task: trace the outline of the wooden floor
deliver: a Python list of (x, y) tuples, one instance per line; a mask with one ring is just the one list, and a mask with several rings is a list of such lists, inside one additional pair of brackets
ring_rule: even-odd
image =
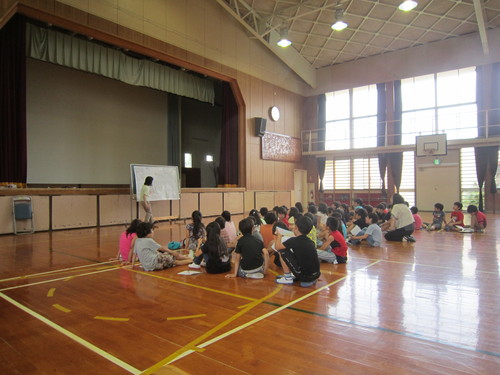
[[(499, 270), (500, 248), (500, 216), (489, 215), (489, 230), (483, 234), (465, 234), (442, 232), (419, 232), (415, 234), (416, 243), (384, 243), (380, 249), (358, 246), (350, 249), (348, 265), (322, 264), (322, 275), (317, 285), (311, 288), (277, 285), (272, 273), (263, 280), (225, 279), (223, 275), (177, 275), (188, 266), (147, 273), (138, 268), (128, 269), (105, 261), (115, 255), (121, 227), (74, 230), (18, 236), (0, 236), (0, 374), (11, 374), (296, 374), (500, 374), (500, 285)], [(155, 234), (160, 243), (166, 243), (182, 232), (180, 224), (165, 224)]]

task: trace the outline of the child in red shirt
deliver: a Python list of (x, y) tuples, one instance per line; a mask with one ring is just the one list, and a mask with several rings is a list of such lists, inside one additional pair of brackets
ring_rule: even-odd
[(471, 216), (471, 223), (470, 227), (476, 231), (477, 232), (481, 232), (482, 234), (485, 230), (487, 224), (486, 217), (482, 212), (478, 211), (478, 210), (477, 206), (473, 205), (469, 205), (467, 209), (467, 211)]
[(450, 215), (450, 221), (446, 224), (445, 229), (447, 231), (461, 231), (464, 224), (463, 222), (464, 218), (462, 211), (463, 204), (460, 202), (455, 202), (454, 201), (453, 210)]
[(318, 257), (320, 261), (324, 261), (335, 264), (340, 263), (347, 263), (347, 245), (344, 237), (340, 231), (339, 232), (340, 223), (338, 219), (334, 217), (327, 217), (326, 227), (330, 229), (330, 233), (328, 237), (324, 242), (322, 246), (317, 250)]

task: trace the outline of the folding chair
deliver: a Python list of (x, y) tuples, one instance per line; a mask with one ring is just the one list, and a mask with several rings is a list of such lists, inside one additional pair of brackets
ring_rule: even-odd
[[(13, 198), (13, 230), (15, 234), (30, 233), (34, 233), (34, 223), (33, 212), (32, 201), (31, 197), (27, 196), (17, 196)], [(29, 222), (30, 227), (23, 229), (18, 230), (17, 225), (17, 221)]]

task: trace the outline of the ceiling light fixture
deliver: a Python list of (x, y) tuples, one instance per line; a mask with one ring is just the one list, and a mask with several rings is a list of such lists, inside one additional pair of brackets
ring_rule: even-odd
[(419, 4), (415, 1), (411, 0), (406, 0), (400, 4), (398, 8), (403, 11), (407, 12), (412, 10)]
[(337, 9), (336, 11), (336, 15), (335, 17), (336, 21), (331, 27), (333, 30), (340, 31), (346, 28), (348, 25), (347, 23), (343, 21), (343, 19), (344, 11), (341, 9)]
[(280, 38), (278, 42), (276, 43), (281, 47), (287, 47), (291, 45), (292, 43), (288, 38), (288, 29), (284, 27), (283, 26), (280, 30)]

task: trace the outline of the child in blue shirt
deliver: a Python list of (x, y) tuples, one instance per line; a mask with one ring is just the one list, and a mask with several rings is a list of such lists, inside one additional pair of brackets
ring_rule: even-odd
[(436, 203), (434, 206), (433, 217), (433, 221), (430, 225), (426, 226), (428, 231), (439, 230), (443, 229), (442, 227), (445, 219), (444, 206), (444, 205), (440, 203)]
[(377, 214), (372, 212), (365, 218), (368, 227), (361, 230), (356, 236), (352, 236), (350, 240), (350, 244), (360, 244), (361, 240), (365, 240), (373, 247), (377, 247), (381, 246), (382, 236), (382, 232), (380, 227), (377, 223), (379, 218)]

